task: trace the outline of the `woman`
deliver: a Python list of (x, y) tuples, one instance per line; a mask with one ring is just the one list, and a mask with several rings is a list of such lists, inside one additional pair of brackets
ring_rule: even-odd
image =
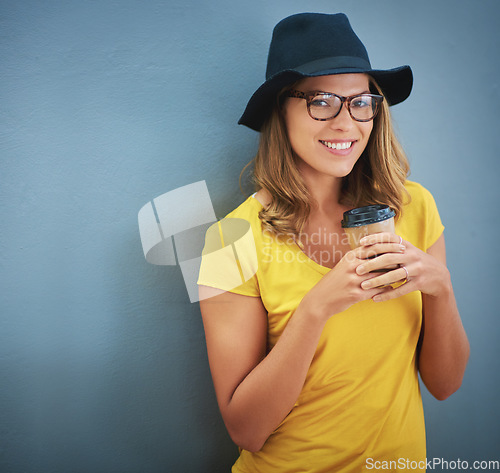
[[(227, 288), (217, 282), (217, 273), (228, 271), (227, 260), (203, 261), (199, 278), (201, 307), (212, 374), (218, 402), (227, 430), (241, 451), (232, 472), (357, 472), (379, 466), (394, 469), (410, 461), (414, 471), (425, 471), (425, 433), (418, 374), (436, 399), (445, 399), (460, 387), (469, 354), (468, 342), (460, 320), (445, 259), (443, 228), (431, 194), (420, 185), (406, 180), (409, 165), (392, 131), (388, 106), (406, 100), (412, 88), (412, 73), (408, 65), (386, 71), (372, 69), (364, 46), (353, 31), (346, 16), (305, 13), (285, 18), (275, 27), (269, 53), (266, 81), (251, 98), (239, 123), (261, 132), (260, 146), (254, 162), (254, 177), (259, 190), (226, 218), (246, 220), (252, 231), (258, 264), (244, 283)], [(377, 203), (388, 204), (396, 213), (396, 234), (382, 233), (366, 236), (359, 247), (351, 251), (340, 224), (344, 212), (352, 208)], [(237, 251), (240, 271), (247, 263), (249, 252)], [(222, 248), (225, 234), (215, 232)], [(206, 248), (215, 246), (207, 240)]]

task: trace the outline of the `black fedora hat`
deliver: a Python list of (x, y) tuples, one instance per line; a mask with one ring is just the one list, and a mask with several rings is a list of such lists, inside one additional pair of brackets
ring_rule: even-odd
[(366, 49), (352, 28), (345, 14), (300, 13), (288, 17), (282, 20), (275, 26), (269, 50), (265, 82), (260, 86), (250, 99), (245, 110), (238, 123), (258, 131), (270, 112), (276, 95), (282, 88), (303, 78), (346, 73), (365, 73), (371, 76), (377, 81), (390, 105), (395, 105), (405, 100), (411, 92), (413, 80), (411, 68), (407, 65), (387, 70), (372, 69)]

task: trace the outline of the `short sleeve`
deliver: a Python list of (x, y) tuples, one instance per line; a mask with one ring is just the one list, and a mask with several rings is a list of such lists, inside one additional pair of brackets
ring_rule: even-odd
[(444, 230), (444, 226), (441, 220), (437, 206), (434, 198), (430, 192), (422, 186), (422, 190), (425, 202), (426, 226), (426, 241), (424, 249), (426, 250), (434, 244), (442, 234)]
[(256, 245), (251, 225), (247, 220), (239, 218), (226, 218), (211, 226), (206, 233), (198, 281), (198, 285), (203, 285), (234, 293), (256, 297), (260, 295), (256, 274), (258, 266)]
[(407, 182), (406, 187), (411, 197), (410, 203), (403, 209), (403, 216), (401, 224), (401, 229), (410, 241), (424, 251), (426, 251), (436, 242), (443, 232), (444, 226), (441, 220), (437, 206), (433, 196), (426, 188), (419, 184), (414, 182)]

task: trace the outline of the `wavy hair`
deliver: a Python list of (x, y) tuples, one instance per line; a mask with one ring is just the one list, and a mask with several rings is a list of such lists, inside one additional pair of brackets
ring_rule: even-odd
[[(253, 172), (252, 179), (256, 189), (264, 188), (271, 196), (271, 203), (260, 211), (259, 216), (264, 228), (278, 235), (285, 234), (300, 235), (310, 213), (311, 207), (311, 196), (296, 165), (298, 158), (290, 145), (283, 116), (281, 111), (282, 99), (286, 91), (297, 86), (294, 84), (283, 89), (277, 98), (272, 111), (261, 129), (260, 141), (256, 156), (243, 170), (253, 164)], [(409, 197), (404, 185), (409, 172), (409, 163), (393, 129), (389, 107), (385, 98), (374, 120), (373, 128), (367, 146), (351, 171), (343, 180), (341, 190), (340, 202), (353, 208), (373, 204), (386, 204), (396, 211), (396, 219), (401, 215), (403, 206)], [(377, 83), (369, 76), (372, 92), (383, 95)]]

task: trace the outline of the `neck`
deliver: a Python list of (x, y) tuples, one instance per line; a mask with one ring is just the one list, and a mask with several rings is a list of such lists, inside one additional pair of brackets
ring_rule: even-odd
[(306, 184), (311, 195), (313, 202), (312, 211), (320, 213), (337, 213), (340, 206), (339, 202), (341, 193), (342, 178), (334, 178), (329, 176), (325, 176), (320, 179), (314, 179), (312, 182), (304, 176)]

